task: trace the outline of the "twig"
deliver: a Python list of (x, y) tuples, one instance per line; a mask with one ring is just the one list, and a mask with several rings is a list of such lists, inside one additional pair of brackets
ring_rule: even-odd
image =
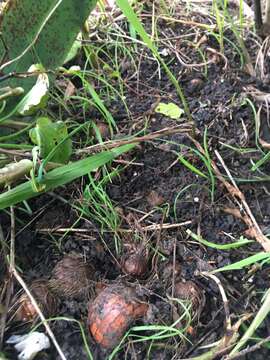
[(30, 158), (31, 160), (32, 156), (31, 153), (29, 151), (25, 152), (24, 150), (20, 151), (6, 149), (0, 148), (0, 153), (1, 153), (11, 156), (16, 156), (26, 158)]
[[(152, 231), (175, 228), (184, 226), (192, 224), (191, 220), (180, 223), (170, 224), (154, 224), (145, 226), (141, 228), (144, 231)], [(57, 228), (41, 228), (43, 229), (39, 229), (36, 231), (43, 233), (63, 233), (68, 232), (77, 233), (75, 232), (82, 233), (87, 233), (95, 231), (95, 229), (91, 229), (91, 230), (87, 229)], [(133, 230), (131, 229), (127, 229), (119, 228), (118, 230), (119, 232), (128, 233), (133, 232)], [(104, 232), (113, 232), (115, 231), (109, 230), (104, 230)]]
[(62, 360), (67, 360), (58, 343), (46, 319), (40, 309), (36, 301), (29, 290), (28, 290), (27, 286), (15, 268), (12, 268), (12, 273), (27, 295), (28, 296), (36, 311), (42, 321), (42, 323), (44, 326), (54, 345), (59, 355)]
[(204, 67), (208, 65), (209, 65), (214, 62), (214, 59), (212, 57), (211, 59), (201, 63), (194, 63), (190, 64), (186, 63), (183, 59), (182, 60), (177, 49), (175, 49), (172, 47), (170, 47), (173, 51), (180, 64), (185, 67), (189, 68), (200, 67)]
[[(204, 29), (208, 30), (212, 29), (213, 31), (216, 27), (217, 26), (213, 24), (209, 24), (194, 22), (195, 21), (177, 19), (165, 16), (160, 15), (156, 17), (158, 18), (156, 19), (162, 19), (162, 20), (171, 22), (178, 23), (191, 26), (200, 27)], [(150, 17), (153, 15), (149, 14), (142, 14), (141, 17)]]
[(127, 140), (115, 140), (111, 141), (111, 140), (105, 142), (101, 144), (96, 144), (92, 146), (77, 150), (76, 153), (79, 154), (86, 153), (90, 153), (103, 150), (106, 149), (110, 149), (124, 145), (142, 142), (151, 140), (157, 138), (161, 136), (169, 135), (177, 133), (186, 133), (186, 134), (190, 133), (194, 130), (193, 129), (190, 123), (186, 123), (179, 125), (169, 128), (165, 128), (141, 137), (135, 137), (131, 139)]
[[(10, 266), (11, 268), (15, 268), (15, 217), (14, 208), (12, 205), (10, 208), (11, 223), (11, 227), (10, 232), (11, 230), (10, 237)], [(10, 191), (10, 187), (9, 185), (9, 189)]]

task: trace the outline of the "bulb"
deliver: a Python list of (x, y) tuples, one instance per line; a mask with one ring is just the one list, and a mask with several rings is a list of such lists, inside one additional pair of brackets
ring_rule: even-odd
[[(45, 280), (35, 280), (32, 284), (29, 289), (31, 293), (37, 302), (41, 310), (45, 317), (49, 317), (54, 315), (57, 311), (58, 305), (58, 299), (53, 295), (48, 286), (48, 282)], [(19, 298), (16, 303), (16, 307), (15, 320), (25, 322), (30, 322), (35, 321), (38, 315), (34, 306), (28, 296), (24, 292)]]
[(123, 336), (136, 320), (146, 315), (148, 308), (148, 304), (139, 300), (135, 289), (124, 285), (111, 285), (101, 291), (94, 301), (89, 304), (88, 315), (88, 322), (89, 330), (96, 342), (105, 348), (113, 348), (120, 342)]
[(204, 305), (205, 301), (205, 297), (203, 292), (195, 283), (191, 281), (183, 282), (180, 281), (175, 284), (174, 297), (184, 301), (189, 301), (191, 304), (193, 313), (195, 313), (199, 315)]
[(145, 276), (146, 273), (148, 268), (148, 250), (142, 244), (140, 245), (135, 247), (130, 251), (129, 251), (122, 256), (121, 263), (122, 271), (128, 275), (135, 277), (141, 278), (141, 277)]
[(57, 263), (52, 272), (52, 276), (49, 282), (50, 288), (57, 294), (61, 297), (74, 298), (78, 298), (86, 295), (89, 289), (91, 280), (93, 279), (94, 273), (94, 269), (92, 265), (85, 263), (82, 257), (78, 254), (74, 253), (66, 254), (63, 259)]

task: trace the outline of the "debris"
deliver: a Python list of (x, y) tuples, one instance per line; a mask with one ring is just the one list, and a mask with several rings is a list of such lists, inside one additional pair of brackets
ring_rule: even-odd
[(13, 344), (15, 348), (20, 354), (18, 355), (18, 359), (21, 360), (31, 360), (41, 351), (50, 347), (50, 343), (49, 339), (44, 333), (38, 332), (34, 332), (24, 335), (12, 335), (6, 342), (9, 344)]

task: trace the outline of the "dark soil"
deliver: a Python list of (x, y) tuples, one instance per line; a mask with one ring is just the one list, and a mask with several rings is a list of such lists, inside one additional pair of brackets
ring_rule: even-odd
[[(132, 342), (133, 337), (129, 338), (113, 359), (172, 359), (191, 358), (202, 353), (201, 346), (216, 342), (225, 335), (225, 318), (224, 305), (218, 287), (212, 279), (200, 275), (200, 271), (206, 271), (227, 265), (263, 250), (256, 241), (243, 247), (227, 251), (222, 251), (201, 245), (186, 234), (187, 228), (211, 242), (221, 244), (230, 243), (245, 235), (247, 228), (243, 221), (223, 210), (227, 208), (236, 208), (236, 203), (221, 183), (216, 180), (213, 199), (211, 196), (211, 184), (209, 180), (192, 172), (177, 159), (180, 153), (203, 173), (208, 174), (207, 169), (199, 157), (188, 148), (195, 146), (185, 134), (177, 133), (138, 145), (129, 153), (122, 156), (120, 160), (136, 162), (126, 167), (107, 185), (106, 190), (121, 219), (118, 234), (127, 252), (127, 245), (138, 240), (148, 242), (150, 260), (145, 278), (137, 279), (125, 275), (115, 260), (121, 262), (121, 256), (115, 252), (115, 237), (112, 232), (101, 229), (100, 224), (91, 217), (82, 217), (73, 228), (84, 231), (71, 231), (64, 235), (60, 230), (71, 227), (78, 219), (79, 212), (72, 206), (80, 203), (82, 188), (88, 183), (86, 178), (50, 194), (44, 195), (29, 202), (33, 213), (28, 215), (17, 208), (16, 263), (28, 285), (36, 278), (49, 278), (54, 265), (67, 253), (78, 252), (95, 267), (94, 283), (119, 283), (132, 284), (140, 288), (151, 308), (148, 318), (139, 320), (136, 324), (169, 325), (175, 321), (170, 297), (175, 280), (191, 280), (202, 290), (206, 302), (188, 335), (189, 343), (177, 337), (156, 341), (148, 357), (150, 342)], [(252, 161), (258, 161), (262, 155), (256, 147), (254, 117), (251, 107), (244, 100), (246, 87), (250, 85), (269, 93), (269, 85), (251, 77), (241, 68), (239, 55), (229, 43), (225, 42), (225, 58), (229, 61), (226, 67), (222, 57), (216, 54), (215, 59), (207, 68), (198, 66), (186, 67), (181, 64), (168, 46), (169, 55), (164, 58), (183, 87), (197, 131), (196, 140), (203, 145), (203, 134), (206, 128), (209, 154), (225, 177), (224, 170), (216, 157), (215, 150), (219, 151), (226, 165), (235, 179), (249, 179), (262, 173), (251, 173)], [(113, 115), (118, 127), (117, 137), (141, 131), (147, 122), (147, 133), (174, 126), (176, 121), (155, 113), (152, 107), (159, 101), (180, 103), (175, 89), (164, 73), (159, 74), (157, 63), (147, 51), (139, 46), (135, 60), (140, 72), (135, 77), (133, 64), (123, 60), (121, 77), (125, 80), (125, 98), (131, 114), (129, 118), (121, 101), (104, 98), (104, 102)], [(223, 273), (218, 276), (227, 295), (232, 323), (236, 322), (243, 314), (256, 313), (261, 303), (261, 294), (269, 287), (270, 273), (268, 266)], [(183, 24), (172, 25), (160, 19), (158, 29), (162, 30), (160, 49), (166, 48), (166, 37), (174, 38), (171, 42), (185, 62), (195, 64), (202, 63), (202, 59), (193, 46), (195, 42), (194, 28)], [(269, 209), (269, 187), (267, 182), (247, 182), (238, 182), (254, 216), (266, 235), (269, 231), (270, 222)], [(50, 324), (68, 360), (88, 359), (78, 324), (58, 319)], [(87, 304), (94, 296), (91, 290), (87, 299), (62, 299), (57, 316), (81, 321), (84, 327), (88, 343), (95, 360), (106, 359), (110, 353), (96, 344), (87, 331)], [(13, 333), (26, 333), (30, 325), (7, 323), (4, 341)], [(264, 359), (270, 352), (266, 346), (242, 359)], [(219, 52), (219, 44), (209, 33), (201, 51), (209, 47)], [(1, 224), (8, 239), (10, 231), (8, 213), (1, 212)], [(255, 336), (264, 338), (269, 334), (270, 322), (267, 318)], [(37, 355), (37, 359), (60, 359), (52, 346), (48, 352)], [(208, 20), (205, 16), (190, 13), (188, 18), (205, 24)], [(262, 112), (261, 121), (264, 125), (264, 138), (270, 132), (265, 119), (267, 115)], [(89, 110), (88, 117), (103, 121), (97, 111)], [(234, 152), (233, 147), (256, 149), (249, 153)], [(16, 359), (15, 353), (5, 345), (4, 349), (9, 359)], [(91, 41), (98, 46), (106, 33), (101, 31), (98, 38)], [(102, 94), (104, 89), (102, 83), (95, 81), (96, 91)], [(145, 27), (151, 29), (150, 17), (144, 17)], [(188, 225), (167, 228), (166, 224), (184, 223)], [(174, 277), (171, 269), (175, 266), (181, 268)], [(269, 164), (262, 167), (263, 174), (268, 174)], [(145, 7), (144, 14), (151, 15), (151, 7)], [(154, 230), (146, 231), (145, 226), (156, 225)], [(252, 60), (256, 58), (256, 49), (251, 49)], [(229, 31), (225, 36), (236, 42)], [(114, 43), (107, 50), (114, 54)], [(117, 24), (126, 30), (125, 22)], [(189, 35), (188, 41), (182, 39), (182, 35)], [(1, 266), (2, 282), (5, 277)], [(198, 30), (198, 35), (203, 35), (203, 30)], [(52, 111), (58, 108), (52, 104)]]

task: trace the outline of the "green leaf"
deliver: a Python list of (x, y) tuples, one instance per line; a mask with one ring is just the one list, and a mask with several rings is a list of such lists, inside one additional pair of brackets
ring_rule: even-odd
[[(95, 7), (97, 0), (79, 0), (59, 0), (9, 0), (2, 15), (1, 24), (1, 29), (2, 42), (0, 38), (0, 54), (6, 54), (5, 62), (10, 61), (9, 65), (4, 67), (0, 67), (6, 74), (14, 71), (26, 73), (32, 64), (42, 64), (44, 68), (53, 70), (63, 64), (80, 30), (93, 8)], [(31, 89), (35, 82), (35, 77), (28, 77), (24, 78), (11, 78), (2, 82), (3, 86), (18, 87), (22, 87), (26, 93)], [(8, 100), (4, 115), (7, 116), (16, 106), (18, 99), (13, 98)]]
[(169, 104), (163, 103), (158, 103), (160, 104), (156, 107), (155, 112), (160, 113), (173, 119), (180, 119), (180, 117), (184, 114), (184, 110), (180, 108), (180, 107), (173, 103), (167, 103)]
[(190, 170), (196, 174), (202, 177), (207, 179), (208, 177), (197, 168), (194, 166), (182, 156), (180, 155), (178, 158), (180, 162)]
[(80, 33), (77, 38), (74, 42), (64, 61), (63, 64), (64, 64), (70, 61), (76, 57), (78, 53), (82, 46), (82, 34)]
[(115, 149), (97, 154), (67, 165), (62, 166), (51, 171), (44, 175), (40, 184), (42, 187), (44, 184), (45, 189), (41, 192), (34, 192), (31, 181), (26, 182), (0, 195), (0, 210), (37, 196), (53, 189), (59, 186), (65, 185), (80, 177), (85, 175), (112, 160), (123, 153), (128, 151), (137, 144), (128, 144)]
[(212, 271), (212, 273), (215, 273), (223, 271), (239, 270), (245, 267), (255, 263), (266, 259), (270, 259), (270, 253), (268, 252), (261, 252), (256, 254), (239, 261), (234, 263)]
[(254, 242), (254, 241), (246, 239), (242, 237), (237, 241), (232, 243), (226, 244), (218, 244), (210, 242), (204, 239), (200, 236), (194, 233), (190, 230), (186, 230), (187, 234), (189, 235), (195, 240), (201, 243), (206, 246), (217, 249), (222, 250), (229, 250), (231, 249), (240, 247), (249, 243)]
[[(72, 149), (72, 142), (70, 138), (68, 138), (68, 131), (66, 125), (63, 121), (52, 122), (48, 117), (42, 117), (37, 119), (36, 123), (36, 127), (29, 131), (29, 135), (33, 143), (39, 147), (39, 154), (42, 159), (46, 158), (49, 153), (57, 146), (57, 148), (55, 152), (50, 159), (50, 161), (58, 163), (67, 163), (71, 155)], [(67, 139), (64, 141), (62, 140)], [(58, 143), (63, 142), (60, 144)]]

